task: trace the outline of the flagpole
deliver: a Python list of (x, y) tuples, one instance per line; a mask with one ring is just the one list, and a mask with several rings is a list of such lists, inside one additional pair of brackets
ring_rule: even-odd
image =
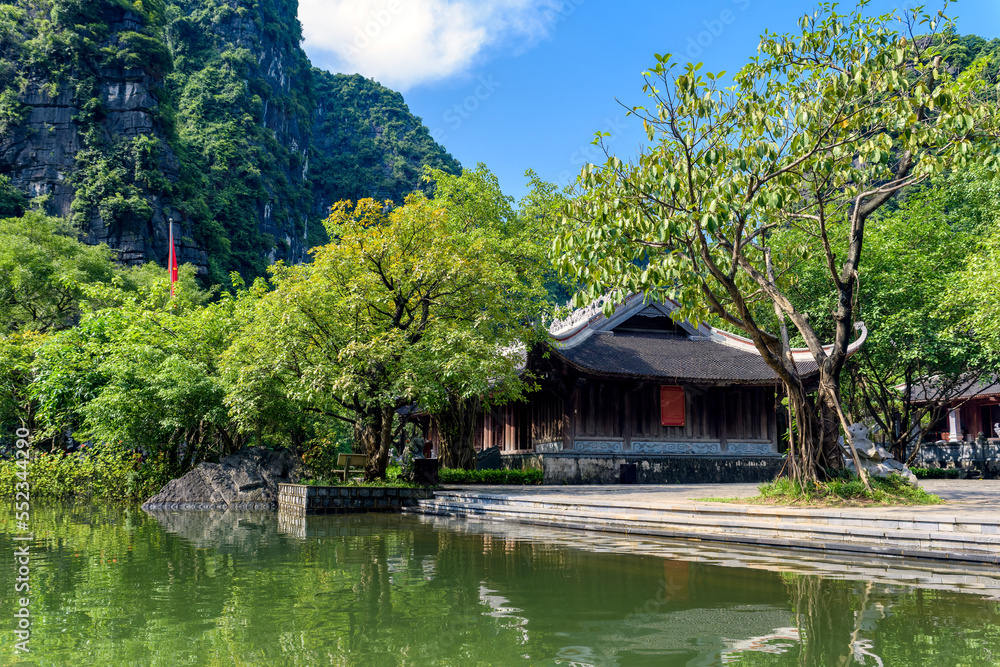
[(175, 251), (173, 231), (173, 218), (168, 216), (169, 235), (168, 273), (170, 280), (170, 295), (172, 300), (175, 295), (175, 284), (178, 278), (177, 263)]

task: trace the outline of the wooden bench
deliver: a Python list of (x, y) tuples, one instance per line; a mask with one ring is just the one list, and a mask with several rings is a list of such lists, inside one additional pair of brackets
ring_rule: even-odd
[(367, 463), (368, 457), (367, 455), (339, 453), (337, 460), (337, 467), (344, 467), (341, 472), (343, 481), (346, 482), (353, 466), (362, 468), (362, 472)]

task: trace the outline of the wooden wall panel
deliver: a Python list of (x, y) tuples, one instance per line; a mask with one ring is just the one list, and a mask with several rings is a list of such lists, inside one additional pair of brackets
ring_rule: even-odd
[(568, 448), (574, 438), (646, 440), (704, 440), (717, 441), (750, 439), (774, 441), (777, 435), (774, 411), (775, 392), (771, 387), (685, 387), (685, 426), (665, 427), (660, 424), (660, 384), (655, 382), (642, 383), (605, 381), (590, 378), (572, 388), (576, 398), (562, 399), (552, 391), (544, 390), (529, 394), (526, 402), (495, 408), (485, 412), (477, 428), (476, 447), (500, 446), (503, 452), (527, 451), (537, 444), (562, 441)]
[(591, 438), (610, 437), (622, 437), (622, 392), (619, 383), (594, 381), (592, 380), (580, 387), (581, 399), (580, 413), (578, 417), (578, 427), (577, 437)]
[(740, 387), (725, 390), (726, 427), (725, 431), (727, 439), (773, 440), (774, 429), (774, 389), (763, 387)]
[(563, 419), (564, 401), (550, 391), (541, 390), (528, 395), (530, 410), (530, 437), (532, 444), (556, 442), (563, 438)]

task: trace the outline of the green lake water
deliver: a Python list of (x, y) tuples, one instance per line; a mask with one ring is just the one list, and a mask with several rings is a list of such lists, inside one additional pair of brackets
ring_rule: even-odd
[(656, 665), (936, 665), (1000, 665), (1000, 573), (992, 570), (849, 558), (821, 559), (799, 552), (780, 553), (488, 523), (394, 515), (350, 515), (288, 519), (272, 514), (173, 513), (149, 515), (136, 507), (64, 506), (34, 507), (30, 548), (30, 654), (15, 653), (16, 570), (13, 510), (0, 517), (0, 547), (7, 556), (0, 576), (1, 662), (8, 665)]

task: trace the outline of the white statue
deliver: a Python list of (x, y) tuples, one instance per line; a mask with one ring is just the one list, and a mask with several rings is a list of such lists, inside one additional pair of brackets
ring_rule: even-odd
[[(917, 485), (916, 476), (902, 463), (895, 460), (892, 454), (879, 445), (872, 442), (869, 437), (869, 429), (861, 423), (855, 423), (848, 427), (848, 432), (856, 450), (862, 467), (870, 474), (879, 477), (886, 477), (891, 474), (898, 474), (915, 486)], [(839, 440), (844, 452), (846, 466), (851, 470), (855, 469), (849, 446), (844, 441), (842, 436)]]

